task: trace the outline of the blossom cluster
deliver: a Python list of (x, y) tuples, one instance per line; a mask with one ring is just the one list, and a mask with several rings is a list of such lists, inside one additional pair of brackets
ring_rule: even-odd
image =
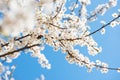
[[(30, 52), (32, 52), (32, 54), (30, 54), (34, 57), (37, 57), (38, 58), (38, 62), (40, 63), (42, 67), (45, 67), (49, 69), (50, 67), (50, 63), (49, 65), (48, 61), (42, 53), (41, 55), (40, 51), (44, 49), (43, 47), (44, 41), (43, 42), (44, 38), (42, 41), (42, 35), (38, 35), (43, 33), (40, 32), (43, 32), (38, 29), (40, 28), (35, 28), (34, 31), (32, 31), (27, 35), (23, 37), (19, 38), (10, 39), (9, 42), (6, 43), (5, 41), (1, 40), (1, 55), (0, 55), (3, 60), (6, 60), (6, 62), (12, 62), (12, 58), (13, 59), (17, 58), (20, 54), (20, 52), (18, 51), (28, 49), (25, 51)], [(38, 46), (40, 47), (37, 47)], [(15, 54), (12, 54), (13, 53)]]
[[(81, 47), (87, 46), (87, 50), (90, 55), (94, 56), (98, 54), (102, 51), (102, 48), (98, 46), (97, 42), (93, 39), (92, 35), (101, 30), (102, 34), (104, 34), (105, 30), (104, 28), (109, 25), (113, 27), (120, 24), (120, 20), (117, 19), (120, 17), (120, 14), (115, 13), (112, 15), (114, 19), (111, 21), (107, 23), (103, 21), (101, 22), (103, 26), (97, 30), (93, 32), (90, 32), (90, 27), (88, 24), (89, 21), (93, 22), (92, 21), (91, 19), (93, 19), (97, 18), (98, 13), (99, 14), (103, 15), (110, 7), (113, 7), (117, 5), (117, 0), (109, 0), (109, 2), (105, 4), (100, 5), (92, 12), (90, 17), (88, 17), (87, 9), (87, 5), (91, 3), (91, 1), (89, 0), (79, 0), (76, 4), (80, 3), (82, 7), (81, 6), (80, 13), (81, 15), (72, 14), (66, 13), (67, 9), (65, 5), (67, 2), (67, 0), (51, 0), (47, 2), (46, 0), (40, 0), (35, 1), (31, 0), (22, 0), (26, 2), (17, 2), (13, 0), (12, 0), (8, 3), (11, 4), (7, 7), (10, 7), (11, 11), (5, 11), (5, 15), (13, 18), (7, 18), (4, 20), (9, 20), (8, 22), (10, 22), (9, 24), (5, 24), (8, 23), (5, 21), (0, 25), (5, 26), (11, 26), (9, 25), (16, 27), (17, 25), (19, 31), (15, 30), (16, 31), (20, 33), (16, 35), (18, 36), (11, 36), (9, 40), (0, 39), (0, 59), (7, 62), (12, 62), (12, 60), (16, 58), (21, 54), (20, 51), (24, 51), (26, 53), (31, 52), (31, 56), (37, 58), (38, 58), (38, 63), (40, 63), (41, 67), (49, 69), (51, 68), (51, 65), (42, 52), (40, 51), (44, 50), (44, 46), (45, 44), (49, 45), (54, 48), (55, 51), (62, 50), (63, 53), (66, 53), (66, 59), (70, 64), (75, 63), (80, 66), (84, 66), (88, 68), (88, 72), (92, 72), (92, 68), (96, 67), (98, 70), (99, 68), (102, 73), (107, 73), (109, 69), (108, 64), (105, 63), (98, 60), (95, 62), (90, 61), (88, 57), (84, 56), (79, 50), (73, 48), (77, 45)], [(74, 9), (79, 8), (74, 5), (72, 6), (71, 7), (71, 12), (74, 12)], [(2, 62), (0, 65), (0, 72), (2, 72)], [(18, 5), (14, 6), (13, 4), (16, 4), (19, 3), (19, 7)], [(10, 34), (16, 34), (16, 32), (12, 31), (14, 32)], [(30, 3), (34, 2), (35, 4), (33, 5)], [(49, 8), (49, 4), (53, 6)], [(9, 12), (12, 16), (8, 16)], [(24, 30), (21, 31), (21, 26)], [(120, 72), (119, 68), (115, 70), (119, 70), (117, 71)], [(21, 10), (21, 12), (19, 15), (19, 10)], [(34, 10), (29, 10), (29, 8), (33, 9)], [(12, 24), (13, 22), (18, 24)], [(7, 27), (7, 31), (8, 30), (10, 29)], [(14, 15), (11, 13), (15, 13)], [(7, 5), (9, 4), (4, 3)]]

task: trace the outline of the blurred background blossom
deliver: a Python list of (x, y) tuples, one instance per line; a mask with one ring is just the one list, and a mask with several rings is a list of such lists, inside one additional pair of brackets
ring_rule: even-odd
[(0, 32), (2, 35), (9, 36), (9, 35), (14, 36), (18, 35), (18, 33), (24, 30), (24, 28), (28, 29), (32, 29), (34, 26), (34, 8), (33, 6), (35, 5), (33, 1), (34, 0), (0, 0), (0, 16), (2, 16), (2, 18), (0, 20)]

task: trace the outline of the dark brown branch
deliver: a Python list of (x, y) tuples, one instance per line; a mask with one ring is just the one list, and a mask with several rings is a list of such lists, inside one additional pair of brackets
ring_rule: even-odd
[(14, 38), (15, 41), (17, 41), (26, 37), (31, 36), (31, 34), (27, 34), (27, 35), (17, 38)]
[(10, 52), (8, 52), (4, 54), (0, 55), (0, 57), (4, 57), (8, 55), (13, 54), (16, 52), (19, 52), (23, 50), (31, 48), (37, 46), (41, 45), (39, 44), (34, 44), (30, 46), (25, 46), (16, 50), (14, 50)]
[(63, 28), (56, 25), (52, 23), (48, 23), (51, 25), (59, 29), (66, 29), (68, 28)]
[(59, 41), (65, 41), (63, 40), (70, 41), (79, 40), (83, 38), (72, 38), (74, 39), (71, 38), (69, 39), (59, 39)]

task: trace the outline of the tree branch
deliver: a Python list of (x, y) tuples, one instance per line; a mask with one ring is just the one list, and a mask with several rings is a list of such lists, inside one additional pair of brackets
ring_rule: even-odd
[(37, 46), (41, 45), (39, 44), (34, 44), (30, 46), (27, 46), (27, 45), (23, 47), (16, 50), (11, 51), (4, 54), (0, 55), (0, 57), (5, 57), (6, 56), (14, 53), (17, 52), (27, 49)]
[[(111, 70), (120, 70), (119, 68), (106, 67), (101, 66), (96, 64), (92, 65), (95, 66), (97, 68), (103, 69), (101, 68), (103, 68)], [(90, 64), (84, 61), (85, 60), (82, 61), (77, 57), (72, 54), (71, 54), (69, 50), (66, 50), (67, 53), (73, 58), (74, 58), (80, 62), (83, 62), (85, 64)], [(65, 46), (62, 42), (62, 41), (59, 42), (62, 44), (65, 48)]]
[(63, 3), (62, 3), (57, 13), (52, 19), (52, 20), (57, 17), (61, 10), (63, 5)]
[(94, 31), (87, 35), (85, 36), (89, 36), (96, 33), (97, 32), (106, 27), (109, 25), (110, 25), (110, 23), (114, 21), (120, 17), (120, 13), (118, 16), (109, 22), (98, 29)]

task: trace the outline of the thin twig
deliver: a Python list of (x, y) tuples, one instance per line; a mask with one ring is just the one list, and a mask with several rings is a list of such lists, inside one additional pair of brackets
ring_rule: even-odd
[(89, 20), (94, 17), (98, 15), (106, 6), (103, 7), (98, 11), (86, 19)]
[(56, 25), (52, 23), (48, 23), (51, 25), (59, 29), (66, 29), (68, 28), (63, 28)]
[(109, 22), (98, 29), (94, 31), (87, 35), (86, 36), (86, 37), (96, 33), (97, 32), (111, 24), (111, 22), (112, 22), (119, 18), (120, 16), (119, 14), (118, 16)]
[(63, 3), (62, 3), (57, 13), (52, 19), (52, 20), (57, 17), (61, 10), (63, 5)]
[(72, 13), (75, 9), (76, 6), (78, 2), (78, 0), (76, 0), (75, 4), (73, 8), (74, 9), (72, 9), (70, 14), (72, 14)]

